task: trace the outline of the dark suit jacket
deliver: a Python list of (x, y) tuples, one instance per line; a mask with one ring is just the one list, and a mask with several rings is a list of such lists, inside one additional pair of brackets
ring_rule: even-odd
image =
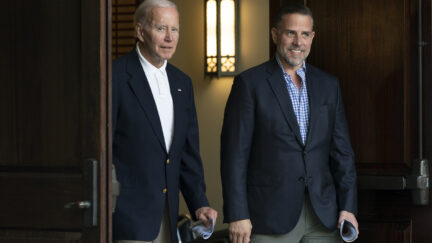
[(330, 229), (336, 229), (339, 210), (345, 210), (356, 213), (357, 207), (356, 174), (354, 164), (354, 156), (350, 143), (341, 94), (337, 79), (310, 65), (306, 65), (306, 80), (308, 92), (310, 112), (310, 122), (306, 145), (302, 143), (299, 129), (282, 71), (274, 59), (244, 72), (236, 77), (226, 107), (221, 140), (221, 169), (224, 203), (224, 222), (230, 222), (250, 218), (253, 226), (252, 233), (269, 234), (282, 234), (291, 231), (298, 222), (307, 186), (314, 210), (324, 225)]
[[(171, 225), (171, 237), (176, 242), (176, 228), (178, 213), (179, 190), (180, 188), (191, 212), (203, 206), (209, 206), (206, 198), (202, 164), (199, 152), (199, 144), (197, 119), (193, 95), (193, 88), (190, 78), (172, 65), (168, 64), (166, 69), (170, 85), (174, 108), (174, 134), (170, 151), (167, 153), (160, 121), (155, 102), (149, 85), (135, 50), (113, 62), (112, 94), (113, 138), (113, 159), (117, 174), (117, 178), (121, 184), (121, 190), (113, 217), (114, 239), (129, 240), (152, 241), (157, 237), (164, 210), (166, 197), (168, 202)], [(163, 188), (167, 188), (167, 193), (163, 193)]]

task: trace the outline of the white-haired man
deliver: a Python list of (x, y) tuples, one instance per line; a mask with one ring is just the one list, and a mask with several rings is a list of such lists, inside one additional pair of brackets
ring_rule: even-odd
[(117, 177), (122, 186), (113, 218), (114, 238), (116, 243), (147, 242), (177, 242), (176, 227), (178, 212), (179, 190), (181, 190), (192, 215), (208, 224), (211, 217), (216, 222), (217, 212), (210, 208), (206, 197), (202, 163), (199, 152), (198, 127), (191, 80), (188, 76), (167, 62), (175, 52), (179, 36), (179, 15), (175, 4), (167, 0), (146, 0), (137, 9), (135, 15), (135, 29), (138, 40), (136, 48), (128, 54), (114, 61), (113, 66), (112, 103), (113, 113), (113, 156)]

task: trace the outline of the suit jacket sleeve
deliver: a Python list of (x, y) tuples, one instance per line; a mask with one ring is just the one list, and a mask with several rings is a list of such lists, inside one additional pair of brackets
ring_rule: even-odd
[(225, 111), (221, 139), (221, 175), (223, 190), (224, 208), (224, 222), (230, 222), (249, 218), (249, 212), (247, 198), (247, 168), (253, 136), (254, 124), (254, 106), (253, 93), (249, 88), (247, 83), (240, 75), (235, 78), (230, 95), (228, 99)]
[(189, 122), (187, 128), (186, 139), (182, 154), (180, 177), (180, 188), (190, 211), (192, 216), (195, 217), (195, 211), (201, 207), (210, 205), (209, 204), (205, 194), (206, 190), (203, 168), (199, 150), (199, 134), (197, 118), (192, 85), (190, 79), (188, 78), (189, 87), (188, 110), (188, 114), (187, 112)]
[(354, 153), (350, 144), (349, 133), (345, 116), (343, 103), (340, 89), (338, 85), (335, 120), (330, 155), (330, 161), (336, 186), (338, 203), (339, 210), (344, 210), (352, 213), (357, 214), (357, 194), (356, 173), (354, 159)]

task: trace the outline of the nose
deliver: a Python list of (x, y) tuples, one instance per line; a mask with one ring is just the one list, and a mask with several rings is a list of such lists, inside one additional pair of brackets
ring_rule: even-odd
[(167, 30), (165, 34), (165, 36), (164, 40), (167, 42), (171, 42), (173, 39), (173, 33), (169, 30)]
[(295, 35), (292, 40), (292, 43), (295, 45), (300, 45), (301, 41), (301, 37), (300, 39), (299, 35)]

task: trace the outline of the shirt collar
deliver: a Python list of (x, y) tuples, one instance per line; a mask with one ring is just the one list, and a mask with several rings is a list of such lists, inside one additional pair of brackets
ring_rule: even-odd
[(164, 64), (159, 68), (156, 67), (147, 60), (141, 53), (139, 48), (139, 44), (137, 42), (136, 49), (136, 50), (138, 54), (139, 59), (144, 69), (147, 70), (154, 72), (158, 71), (160, 72), (164, 72), (166, 71), (167, 61), (168, 60), (164, 60)]

